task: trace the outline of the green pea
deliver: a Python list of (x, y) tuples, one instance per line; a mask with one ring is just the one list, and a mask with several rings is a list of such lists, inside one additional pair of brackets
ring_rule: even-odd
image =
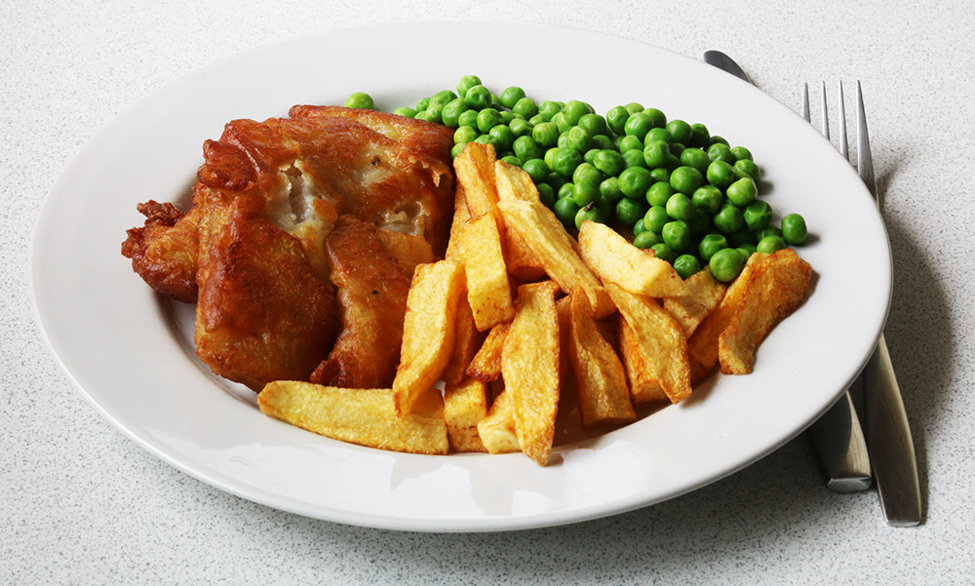
[(573, 193), (572, 197), (576, 204), (582, 207), (587, 205), (599, 199), (600, 193), (598, 186), (588, 183), (573, 183)]
[(619, 176), (619, 185), (620, 189), (625, 196), (629, 198), (638, 198), (645, 197), (646, 192), (651, 183), (650, 172), (646, 168), (640, 167), (628, 167), (621, 172)]
[(479, 134), (477, 130), (470, 126), (459, 126), (454, 132), (453, 139), (455, 143), (468, 142), (473, 141)]
[(638, 112), (630, 115), (624, 126), (624, 133), (629, 136), (634, 136), (642, 141), (647, 133), (653, 126), (653, 122), (650, 116), (643, 112)]
[(459, 118), (462, 113), (467, 110), (467, 105), (463, 100), (458, 98), (451, 101), (444, 105), (441, 111), (442, 122), (449, 127), (456, 128), (459, 126)]
[(637, 220), (634, 224), (631, 229), (634, 237), (639, 235), (641, 233), (646, 232), (646, 228), (644, 227), (644, 223), (642, 218)]
[(674, 190), (687, 195), (691, 194), (704, 183), (704, 177), (702, 173), (693, 167), (683, 166), (677, 166), (670, 175), (670, 183)]
[(466, 75), (461, 77), (456, 88), (458, 96), (464, 96), (470, 88), (482, 84), (481, 79), (475, 75)]
[(550, 147), (557, 144), (559, 134), (557, 126), (551, 122), (545, 122), (535, 126), (532, 130), (532, 137), (540, 147)]
[(429, 107), (430, 103), (430, 98), (428, 97), (426, 98), (422, 98), (417, 101), (415, 108), (418, 113), (425, 110)]
[(576, 100), (569, 100), (564, 106), (563, 111), (566, 121), (572, 126), (577, 125), (582, 117), (587, 114), (593, 113), (592, 107), (582, 101)]
[(741, 146), (731, 147), (731, 154), (738, 160), (753, 160), (752, 153), (745, 147)]
[(664, 128), (667, 124), (667, 117), (662, 111), (656, 108), (647, 108), (642, 111), (649, 116), (653, 124), (653, 128)]
[(551, 167), (554, 172), (567, 177), (571, 176), (576, 168), (583, 163), (582, 155), (577, 151), (567, 148), (557, 148), (555, 152), (552, 156)]
[(442, 123), (442, 114), (443, 106), (439, 104), (430, 103), (426, 110), (426, 115), (425, 120), (437, 123)]
[(616, 135), (623, 135), (625, 124), (631, 113), (623, 106), (616, 106), (607, 111), (605, 118), (608, 128)]
[(599, 114), (593, 113), (587, 113), (580, 117), (577, 125), (589, 132), (591, 136), (602, 135), (606, 135), (609, 131), (605, 118)]
[(583, 153), (583, 159), (586, 163), (593, 164), (596, 156), (599, 152), (599, 149), (594, 148), (590, 148)]
[(737, 247), (736, 249), (743, 254), (747, 260), (752, 254), (756, 252), (756, 244), (746, 243)]
[(599, 184), (600, 196), (604, 200), (614, 203), (620, 200), (624, 197), (622, 192), (619, 188), (618, 178), (616, 176), (612, 176), (605, 179)]
[(560, 133), (565, 133), (574, 126), (568, 122), (565, 117), (564, 112), (558, 112), (552, 117), (551, 122), (555, 123)]
[(492, 101), (492, 95), (489, 89), (481, 85), (476, 85), (469, 88), (465, 93), (463, 97), (468, 106), (472, 109), (479, 110), (489, 107)]
[(744, 207), (756, 199), (757, 193), (757, 188), (754, 181), (749, 177), (744, 177), (735, 181), (726, 188), (726, 196), (729, 201), (739, 207)]
[(511, 165), (519, 167), (523, 164), (522, 160), (516, 156), (512, 154), (504, 155), (500, 160)]
[(665, 206), (667, 202), (674, 193), (673, 189), (668, 181), (655, 181), (648, 189), (646, 193), (646, 201), (652, 206)]
[(459, 156), (464, 149), (468, 143), (466, 142), (458, 142), (451, 148), (451, 157), (455, 157)]
[(716, 214), (720, 209), (724, 199), (724, 194), (716, 187), (712, 185), (703, 185), (694, 191), (691, 197), (694, 204), (699, 210), (712, 215)]
[(556, 200), (555, 193), (553, 187), (546, 183), (541, 183), (536, 186), (538, 190), (541, 203), (547, 207), (552, 208)]
[(708, 165), (706, 172), (706, 176), (709, 183), (719, 188), (724, 189), (738, 178), (731, 164), (722, 160), (715, 160)]
[(561, 132), (557, 139), (556, 146), (560, 148), (569, 148), (569, 138), (567, 132)]
[(374, 100), (370, 95), (364, 92), (356, 92), (349, 95), (345, 101), (344, 105), (346, 108), (367, 109), (371, 110), (375, 108)]
[(639, 220), (643, 218), (646, 210), (644, 204), (637, 200), (624, 197), (617, 202), (615, 208), (616, 216), (620, 223), (626, 226), (633, 226)]
[(642, 150), (633, 149), (622, 153), (622, 154), (626, 168), (634, 167), (638, 167), (646, 169), (646, 164), (644, 159)]
[(445, 105), (450, 102), (458, 98), (457, 94), (450, 90), (443, 90), (437, 92), (430, 97), (430, 103), (433, 104)]
[(646, 212), (643, 218), (643, 226), (648, 230), (659, 233), (662, 231), (664, 225), (673, 220), (668, 214), (665, 207), (661, 205), (652, 205)]
[(543, 159), (550, 171), (554, 169), (554, 157), (559, 151), (559, 147), (552, 147), (547, 149), (546, 148)]
[(772, 213), (771, 207), (766, 201), (756, 200), (747, 205), (743, 212), (745, 223), (748, 229), (756, 232), (767, 228), (771, 219)]
[(652, 168), (661, 167), (667, 164), (668, 157), (671, 153), (669, 144), (665, 141), (655, 141), (646, 143), (643, 152), (644, 160), (648, 167)]
[(509, 127), (503, 124), (500, 124), (492, 127), (489, 131), (489, 135), (493, 140), (492, 142), (495, 146), (497, 150), (503, 152), (508, 151), (511, 149), (515, 136)]
[(807, 227), (804, 219), (800, 214), (792, 213), (782, 218), (781, 225), (782, 236), (787, 243), (794, 245), (798, 245), (804, 243), (808, 236)]
[(671, 154), (667, 158), (667, 162), (665, 166), (672, 171), (678, 167), (682, 166), (680, 160), (678, 156), (674, 154), (674, 150), (676, 143), (671, 143)]
[(677, 220), (689, 221), (693, 216), (695, 212), (695, 208), (692, 200), (682, 193), (678, 192), (670, 196), (666, 203), (665, 208), (670, 217)]
[(669, 180), (671, 172), (669, 168), (663, 167), (659, 167), (657, 168), (651, 169), (651, 176), (654, 181), (667, 183), (669, 187)]
[(631, 150), (637, 150), (641, 151), (645, 148), (643, 142), (635, 136), (627, 135), (620, 139), (618, 146), (619, 153), (625, 153)]
[(710, 145), (710, 135), (707, 128), (704, 124), (696, 123), (691, 125), (692, 132), (691, 137), (687, 144), (690, 146), (702, 149)]
[(536, 184), (545, 180), (549, 173), (549, 168), (542, 159), (536, 158), (525, 160), (521, 168), (525, 170)]
[(470, 109), (464, 111), (458, 116), (458, 120), (457, 122), (459, 127), (465, 126), (469, 126), (473, 128), (477, 128), (477, 121), (478, 111)]
[(559, 187), (557, 191), (557, 198), (561, 199), (565, 197), (571, 197), (574, 193), (574, 184), (570, 182), (566, 182)]
[(597, 148), (603, 150), (616, 150), (616, 147), (613, 141), (608, 135), (604, 134), (597, 134), (592, 137), (592, 147)]
[(751, 177), (755, 182), (759, 182), (761, 179), (761, 171), (757, 164), (753, 161), (748, 159), (740, 159), (734, 163), (733, 168), (737, 176), (742, 177)]
[(725, 236), (716, 233), (713, 233), (703, 236), (698, 246), (698, 252), (700, 256), (704, 261), (708, 261), (717, 251), (728, 247), (728, 242)]
[(499, 98), (501, 103), (507, 108), (513, 108), (518, 101), (526, 96), (525, 92), (522, 88), (515, 86), (511, 86), (503, 90)]
[(783, 232), (779, 229), (771, 225), (755, 233), (755, 238), (758, 242), (763, 238), (770, 235), (775, 236), (781, 237)]
[(682, 165), (693, 167), (703, 174), (706, 172), (711, 162), (706, 152), (697, 147), (690, 147), (684, 149), (679, 156)]
[(727, 144), (719, 143), (714, 143), (707, 149), (707, 153), (711, 161), (721, 160), (731, 165), (733, 165), (737, 159), (735, 158)]
[(573, 169), (572, 174), (572, 181), (576, 183), (587, 183), (598, 186), (605, 177), (597, 168), (590, 163), (586, 162), (582, 162)]
[(682, 254), (675, 259), (673, 263), (674, 270), (680, 275), (682, 279), (686, 279), (700, 271), (702, 267), (699, 259), (695, 256), (691, 254)]
[(588, 149), (592, 142), (592, 135), (585, 129), (580, 126), (574, 126), (568, 130), (567, 135), (568, 136), (567, 140), (568, 146), (582, 153)]
[(657, 233), (645, 230), (635, 235), (632, 244), (638, 248), (645, 249), (650, 249), (656, 245), (663, 244), (661, 236)]
[(412, 108), (404, 106), (399, 108), (395, 109), (393, 113), (397, 115), (402, 116), (409, 118), (415, 117), (417, 111)]
[(653, 128), (649, 130), (644, 138), (644, 143), (647, 144), (651, 142), (656, 142), (660, 141), (669, 143), (669, 135), (665, 128)]
[(540, 103), (538, 107), (539, 114), (543, 116), (545, 120), (550, 121), (555, 114), (562, 111), (562, 103), (555, 101), (547, 100)]
[(564, 225), (569, 226), (574, 225), (576, 215), (580, 209), (580, 208), (571, 197), (564, 197), (556, 201), (553, 207), (553, 210), (559, 219)]
[(530, 136), (532, 128), (530, 124), (525, 120), (520, 118), (516, 118), (507, 123), (516, 137)]
[(473, 142), (484, 144), (489, 144), (494, 145), (493, 140), (491, 136), (487, 134), (481, 134), (471, 142)]
[(582, 222), (587, 221), (593, 221), (599, 223), (605, 223), (606, 219), (602, 209), (594, 204), (590, 203), (578, 211), (574, 219), (574, 223), (577, 229), (581, 226)]
[(508, 110), (501, 110), (501, 114), (502, 118), (504, 124), (509, 125), (514, 120), (518, 118), (510, 111)]
[(527, 135), (515, 138), (512, 144), (512, 149), (515, 155), (524, 161), (530, 159), (542, 157), (542, 150), (532, 137)]
[(623, 107), (631, 114), (643, 111), (644, 107), (640, 104), (636, 102), (630, 102)]
[(537, 114), (529, 118), (528, 123), (533, 127), (545, 122), (549, 121), (540, 114)]
[(679, 159), (681, 155), (686, 148), (683, 143), (680, 143), (675, 141), (669, 143), (670, 145), (671, 154), (675, 156)]
[(661, 230), (661, 234), (664, 242), (668, 244), (676, 252), (685, 251), (690, 244), (691, 238), (691, 232), (687, 223), (679, 220), (675, 220), (665, 224)]
[(714, 277), (718, 280), (724, 282), (730, 282), (740, 273), (747, 259), (742, 253), (735, 249), (731, 248), (724, 248), (714, 253), (709, 260), (709, 267)]
[(597, 169), (607, 175), (614, 176), (619, 174), (625, 167), (625, 162), (621, 154), (615, 150), (605, 149), (599, 149), (594, 155), (592, 163)]
[(691, 139), (692, 131), (690, 124), (682, 120), (676, 119), (667, 123), (665, 127), (671, 138), (671, 141), (686, 144)]
[(710, 145), (717, 144), (723, 144), (728, 147), (729, 143), (724, 137), (717, 135), (712, 135), (709, 142)]
[(781, 236), (769, 235), (761, 239), (756, 246), (756, 251), (758, 252), (770, 254), (782, 249), (786, 248), (786, 242)]
[(485, 107), (477, 114), (477, 127), (481, 133), (486, 133), (493, 127), (503, 123), (503, 120), (498, 110), (491, 107)]
[(660, 242), (650, 247), (657, 257), (668, 262), (673, 262), (675, 258), (675, 254), (672, 248), (666, 242)]
[(539, 111), (538, 106), (535, 101), (527, 97), (521, 97), (511, 108), (514, 114), (529, 119), (536, 115)]
[(727, 235), (738, 231), (744, 226), (744, 220), (743, 215), (740, 209), (730, 203), (726, 203), (721, 208), (714, 216), (712, 220), (716, 228)]

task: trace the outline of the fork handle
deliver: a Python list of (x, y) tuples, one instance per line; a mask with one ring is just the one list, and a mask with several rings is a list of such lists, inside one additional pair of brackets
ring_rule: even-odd
[(864, 491), (871, 487), (871, 466), (867, 451), (866, 441), (858, 419), (849, 391), (843, 393), (833, 406), (809, 428), (815, 449), (825, 470), (828, 480), (827, 485), (830, 490), (842, 493), (850, 493)]

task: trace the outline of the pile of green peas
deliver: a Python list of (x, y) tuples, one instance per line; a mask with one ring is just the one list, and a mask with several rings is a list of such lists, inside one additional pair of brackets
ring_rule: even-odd
[[(711, 134), (705, 125), (667, 118), (663, 111), (634, 102), (612, 108), (601, 116), (586, 101), (534, 101), (522, 88), (513, 86), (496, 95), (475, 75), (464, 75), (455, 90), (442, 90), (418, 101), (415, 107), (397, 107), (395, 114), (439, 123), (455, 129), (452, 156), (457, 156), (470, 141), (494, 145), (498, 158), (525, 170), (538, 188), (540, 199), (573, 232), (586, 220), (609, 224), (632, 240), (636, 247), (653, 250), (657, 257), (670, 262), (678, 274), (685, 279), (708, 266), (716, 279), (727, 283), (736, 277), (753, 251), (768, 253), (807, 241), (807, 230), (803, 216), (793, 213), (782, 217), (779, 227), (774, 225), (771, 205), (758, 198), (762, 172), (748, 149)], [(345, 107), (375, 108), (371, 96), (358, 91), (346, 100)]]

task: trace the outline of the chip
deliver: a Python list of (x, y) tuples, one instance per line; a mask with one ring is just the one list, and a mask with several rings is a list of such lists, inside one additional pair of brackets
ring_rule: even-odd
[(618, 317), (620, 355), (627, 374), (631, 399), (634, 404), (643, 404), (670, 400), (656, 379), (633, 329), (629, 325), (623, 317)]
[(687, 341), (680, 326), (654, 299), (629, 293), (615, 284), (608, 284), (607, 290), (628, 324), (632, 328), (646, 361), (650, 375), (662, 388), (672, 403), (677, 403), (690, 396), (692, 390), (687, 345)]
[(581, 224), (579, 234), (579, 252), (583, 260), (599, 277), (605, 283), (613, 283), (630, 293), (651, 297), (679, 296), (684, 294), (684, 282), (668, 262), (655, 256), (653, 252), (635, 247), (621, 235), (606, 224), (588, 221)]
[(811, 266), (803, 260), (791, 249), (781, 249), (770, 256), (752, 270), (739, 303), (727, 326), (718, 337), (718, 352), (721, 372), (725, 374), (746, 374), (752, 371), (756, 350), (774, 326), (794, 311), (805, 298), (811, 278)]
[(447, 454), (449, 449), (443, 399), (439, 393), (424, 393), (415, 403), (411, 412), (406, 417), (399, 417), (395, 406), (393, 390), (389, 389), (355, 389), (331, 387), (300, 381), (273, 381), (264, 386), (257, 399), (259, 407), (265, 414), (329, 438), (380, 449), (423, 454)]
[(444, 417), (451, 449), (456, 452), (485, 452), (486, 448), (480, 438), (477, 428), (478, 423), (487, 416), (488, 408), (486, 387), (484, 383), (473, 379), (467, 379), (458, 384), (446, 384), (444, 392)]
[(419, 265), (415, 270), (407, 300), (407, 308), (404, 320), (400, 360), (393, 384), (395, 402), (398, 414), (404, 416), (411, 411), (414, 403), (424, 394), (429, 394), (442, 373), (451, 355), (455, 337), (454, 332), (458, 303), (464, 294), (463, 273), (460, 266), (452, 261), (443, 260), (432, 264)]
[(598, 278), (580, 257), (575, 247), (575, 242), (552, 211), (539, 202), (516, 199), (499, 201), (498, 206), (508, 227), (520, 234), (551, 279), (555, 281), (563, 291), (570, 294), (580, 289), (589, 299), (597, 319), (601, 319), (615, 312), (615, 307)]
[(510, 326), (510, 322), (500, 324), (491, 329), (485, 338), (481, 346), (467, 367), (466, 374), (475, 379), (485, 382), (493, 382), (501, 376), (501, 355)]
[(463, 229), (470, 217), (466, 201), (466, 193), (463, 185), (458, 184), (455, 193), (454, 215), (453, 215), (445, 258), (456, 262), (460, 262), (460, 240)]
[(571, 297), (570, 330), (568, 349), (577, 382), (577, 390), (583, 424), (588, 427), (604, 424), (616, 424), (634, 421), (636, 416), (630, 397), (624, 368), (612, 345), (603, 338), (595, 321), (587, 297), (574, 293)]
[(442, 375), (444, 382), (450, 384), (456, 384), (467, 378), (466, 370), (479, 349), (484, 336), (477, 330), (471, 307), (467, 301), (465, 292), (458, 301), (456, 317), (454, 324), (454, 345), (450, 357)]
[(684, 280), (684, 291), (680, 297), (663, 297), (663, 306), (680, 325), (688, 338), (692, 335), (703, 319), (717, 307), (725, 293), (726, 286), (713, 277), (709, 268), (705, 268)]
[(500, 323), (510, 321), (514, 316), (514, 306), (511, 295), (511, 288), (505, 264), (500, 235), (494, 216), (488, 213), (468, 220), (461, 236), (460, 250), (467, 281), (467, 296), (478, 331), (484, 331)]
[(520, 447), (515, 427), (514, 405), (510, 394), (503, 390), (495, 399), (486, 417), (479, 422), (477, 426), (479, 436), (486, 450), (493, 454), (519, 452)]
[(518, 289), (515, 317), (507, 334), (502, 354), (502, 375), (507, 393), (511, 395), (514, 406), (516, 432), (520, 449), (539, 465), (546, 465), (552, 448), (559, 395), (559, 378), (560, 352), (558, 318), (554, 297), (558, 287), (553, 281), (521, 285)]

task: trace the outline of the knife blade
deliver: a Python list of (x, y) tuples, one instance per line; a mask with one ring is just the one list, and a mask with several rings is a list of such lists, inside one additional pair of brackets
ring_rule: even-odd
[[(810, 428), (810, 434), (818, 457), (827, 475), (827, 487), (836, 492), (848, 493), (867, 490), (871, 485), (871, 467), (865, 437), (851, 397), (849, 392), (844, 392), (833, 406), (828, 409)], [(704, 52), (704, 61), (749, 83), (753, 83), (741, 67), (730, 57), (721, 51), (709, 50)]]
[[(920, 488), (915, 449), (903, 401), (883, 334), (881, 334), (877, 347), (863, 371), (865, 409), (867, 428), (867, 444), (873, 459), (876, 481), (883, 511), (889, 524), (895, 526), (917, 526), (922, 520)], [(857, 81), (857, 130), (858, 172), (874, 199), (879, 204), (861, 86)]]

